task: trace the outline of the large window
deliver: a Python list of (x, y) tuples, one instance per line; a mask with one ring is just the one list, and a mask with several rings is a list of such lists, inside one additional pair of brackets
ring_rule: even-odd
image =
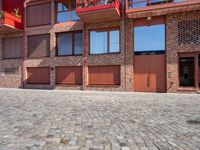
[(82, 32), (68, 32), (70, 33), (66, 32), (68, 33), (58, 33), (57, 36), (57, 54), (58, 56), (75, 55), (81, 55), (83, 51), (82, 42)]
[(120, 36), (119, 30), (108, 30), (104, 31), (91, 31), (90, 34), (90, 54), (100, 54), (111, 53), (115, 53), (120, 51), (120, 40), (119, 36)]
[(51, 56), (50, 55), (50, 34), (43, 34), (39, 35), (32, 35), (28, 36), (28, 51), (27, 56), (30, 58), (47, 57)]
[(76, 14), (76, 10), (75, 12), (76, 6), (76, 1), (74, 0), (66, 0), (64, 1), (65, 0), (57, 2), (57, 22), (73, 21), (78, 20), (79, 20), (79, 18)]
[(194, 57), (180, 57), (179, 60), (179, 78), (180, 86), (194, 86), (195, 81), (194, 78), (195, 69), (194, 66)]
[(50, 25), (51, 23), (51, 3), (47, 2), (49, 3), (46, 3), (35, 5), (28, 6), (26, 9), (26, 19), (27, 27), (37, 26), (46, 25)]
[(6, 59), (21, 58), (22, 54), (22, 39), (21, 37), (17, 37), (15, 38), (7, 38), (3, 39), (3, 58)]
[(165, 25), (163, 24), (158, 24), (160, 25), (143, 26), (134, 27), (134, 50), (135, 52), (144, 51), (164, 51), (165, 49)]

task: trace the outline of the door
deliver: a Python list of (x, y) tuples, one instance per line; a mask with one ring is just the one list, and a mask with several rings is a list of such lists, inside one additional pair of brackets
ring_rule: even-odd
[(151, 55), (135, 55), (134, 58), (134, 91), (141, 92), (165, 92), (166, 90), (166, 80), (165, 61), (165, 54), (155, 54)]

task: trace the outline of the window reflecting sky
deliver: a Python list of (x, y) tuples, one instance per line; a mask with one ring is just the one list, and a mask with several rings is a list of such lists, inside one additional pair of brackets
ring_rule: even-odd
[(163, 24), (160, 25), (144, 26), (139, 27), (135, 27), (134, 30), (134, 51), (152, 51), (165, 50), (165, 25)]

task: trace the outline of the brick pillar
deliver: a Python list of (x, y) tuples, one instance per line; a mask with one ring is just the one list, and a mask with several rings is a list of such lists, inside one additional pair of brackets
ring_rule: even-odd
[[(52, 32), (50, 34), (50, 57), (53, 58), (56, 56), (56, 34)], [(56, 84), (55, 81), (56, 83), (55, 78), (55, 64), (53, 63), (51, 63), (50, 68), (50, 82), (51, 88), (54, 88)]]
[(125, 20), (125, 31), (124, 29), (125, 36), (125, 40), (124, 42), (126, 54), (125, 52), (125, 61), (126, 71), (125, 69), (126, 75), (124, 76), (126, 76), (125, 80), (126, 84), (125, 83), (126, 87), (126, 91), (133, 91), (133, 24), (132, 19), (128, 19), (130, 20)]
[(88, 38), (88, 33), (86, 28), (86, 24), (84, 22), (83, 33), (83, 90), (86, 90), (87, 86), (88, 73), (86, 72), (88, 72), (87, 69), (87, 61), (88, 51), (87, 46), (88, 48), (87, 43), (88, 39), (87, 36)]

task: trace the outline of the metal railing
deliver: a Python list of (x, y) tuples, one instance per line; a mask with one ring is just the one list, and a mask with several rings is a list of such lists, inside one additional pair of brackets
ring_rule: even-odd
[(175, 3), (182, 2), (191, 1), (193, 0), (128, 0), (128, 8), (136, 8), (150, 6), (162, 4)]
[(77, 3), (77, 8), (85, 8), (89, 7), (98, 6), (107, 5), (114, 4), (118, 1), (120, 0), (78, 0)]

